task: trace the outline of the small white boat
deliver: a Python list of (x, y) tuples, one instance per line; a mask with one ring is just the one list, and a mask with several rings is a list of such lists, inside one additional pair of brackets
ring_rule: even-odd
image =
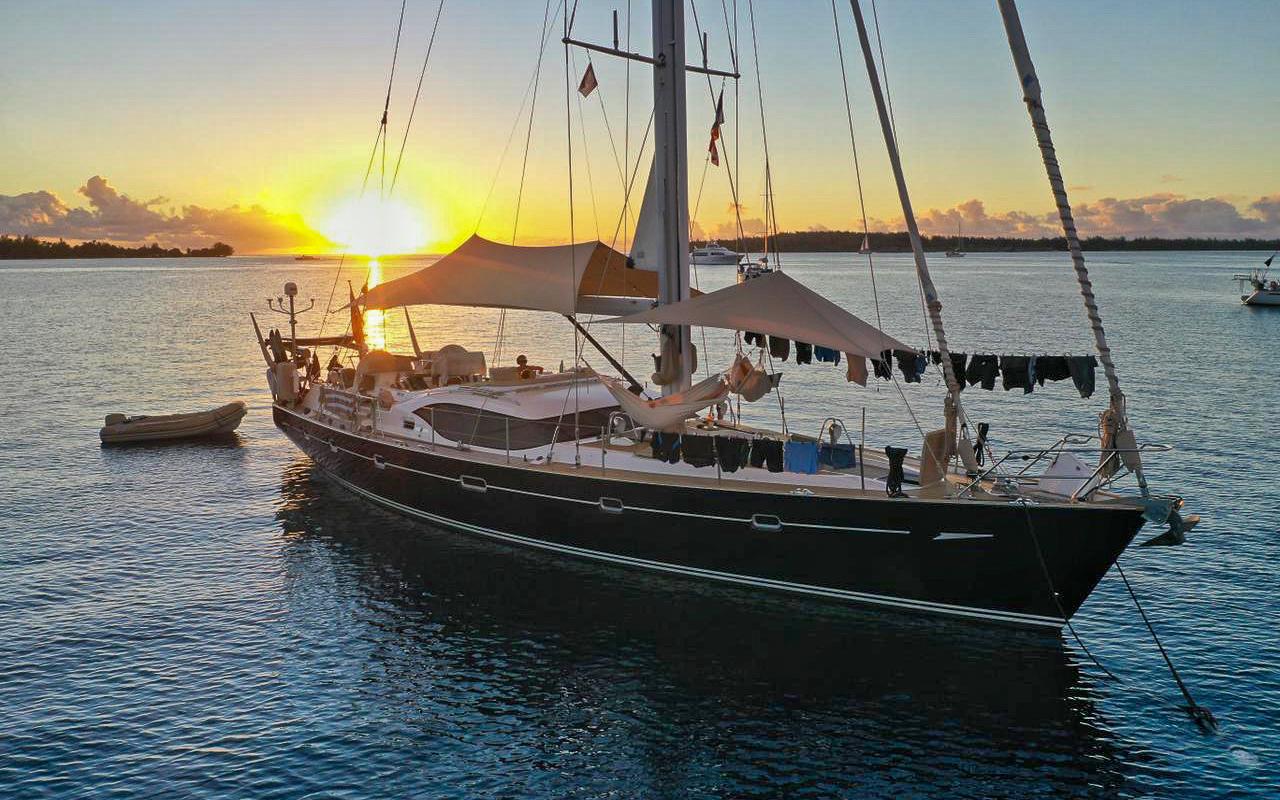
[(732, 265), (737, 263), (741, 255), (714, 241), (710, 241), (701, 247), (694, 247), (691, 252), (691, 263), (698, 265)]
[[(1241, 302), (1246, 305), (1261, 306), (1280, 306), (1280, 280), (1269, 278), (1267, 269), (1257, 269), (1248, 274), (1236, 274), (1233, 279), (1241, 282), (1241, 290), (1245, 292), (1241, 296)], [(1268, 258), (1266, 263), (1269, 268), (1272, 259)], [(1246, 282), (1249, 287), (1247, 291), (1245, 289)]]
[(222, 435), (234, 431), (248, 412), (243, 401), (235, 401), (212, 410), (191, 413), (157, 416), (131, 416), (115, 413), (106, 415), (104, 427), (100, 431), (100, 438), (103, 443), (116, 444)]
[(773, 269), (769, 264), (767, 257), (762, 257), (756, 261), (750, 261), (744, 258), (738, 265), (737, 272), (737, 282), (740, 283), (772, 273)]

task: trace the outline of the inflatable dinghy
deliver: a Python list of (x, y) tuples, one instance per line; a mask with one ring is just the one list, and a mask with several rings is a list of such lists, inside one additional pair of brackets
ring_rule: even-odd
[(123, 414), (108, 414), (105, 419), (105, 426), (99, 431), (102, 443), (114, 444), (179, 439), (227, 434), (235, 430), (247, 413), (246, 405), (241, 401), (236, 401), (212, 410), (192, 413), (157, 416), (127, 416)]

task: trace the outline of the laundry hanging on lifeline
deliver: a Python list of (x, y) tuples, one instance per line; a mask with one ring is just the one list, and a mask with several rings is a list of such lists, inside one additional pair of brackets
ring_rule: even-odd
[[(1071, 381), (1083, 399), (1091, 397), (1096, 387), (1096, 356), (1050, 355), (1003, 355), (948, 352), (958, 389), (978, 385), (989, 391), (994, 389), (998, 376), (1005, 391), (1020, 389), (1027, 395), (1037, 386), (1043, 387), (1046, 382)], [(879, 359), (870, 359), (874, 376), (883, 380), (893, 380), (893, 365), (895, 361), (905, 383), (920, 383), (929, 365), (940, 366), (943, 359), (939, 350), (894, 349), (881, 351)], [(796, 364), (841, 363), (841, 352), (832, 349), (754, 332), (744, 332), (744, 343), (766, 349), (774, 360), (788, 361), (794, 346)], [(866, 357), (845, 353), (847, 361), (846, 380), (865, 386), (867, 377)], [(757, 378), (756, 388), (764, 388)]]

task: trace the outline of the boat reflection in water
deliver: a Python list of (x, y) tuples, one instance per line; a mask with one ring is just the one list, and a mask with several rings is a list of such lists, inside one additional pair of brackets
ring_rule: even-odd
[(637, 797), (715, 789), (738, 797), (752, 786), (788, 787), (791, 793), (909, 794), (944, 781), (951, 796), (980, 796), (997, 780), (1010, 796), (1043, 796), (1085, 787), (1116, 787), (1123, 783), (1126, 758), (1097, 715), (1094, 687), (1056, 636), (847, 606), (828, 606), (745, 589), (575, 561), (452, 532), (375, 509), (331, 482), (301, 458), (284, 474), (277, 513), (286, 581), (284, 613), (300, 619), (298, 652), (319, 652), (339, 666), (334, 680), (348, 680), (361, 731), (374, 731), (368, 745), (414, 766), (414, 781), (448, 778), (446, 771), (485, 768), (487, 792), (548, 795), (628, 786)]

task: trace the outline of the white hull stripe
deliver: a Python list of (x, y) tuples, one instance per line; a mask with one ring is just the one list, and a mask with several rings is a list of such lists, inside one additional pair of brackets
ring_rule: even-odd
[(994, 534), (986, 533), (939, 532), (931, 541), (945, 541), (994, 538)]
[(828, 598), (964, 617), (1054, 628), (1060, 628), (1066, 621), (1057, 618), (1013, 612), (985, 609), (823, 587), (660, 562), (550, 542), (500, 531), (454, 520), (404, 505), (364, 489), (324, 469), (325, 474), (355, 493), (407, 515), (492, 538), (570, 555), (658, 571)]

